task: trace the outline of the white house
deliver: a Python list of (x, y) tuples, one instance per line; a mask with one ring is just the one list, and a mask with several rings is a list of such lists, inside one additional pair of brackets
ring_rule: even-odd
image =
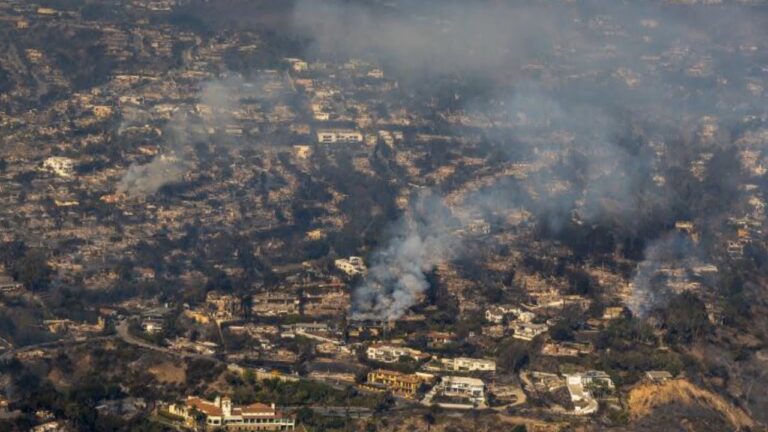
[(230, 431), (286, 431), (295, 429), (295, 419), (284, 415), (272, 405), (257, 403), (241, 407), (235, 407), (229, 397), (217, 397), (213, 402), (197, 397), (189, 396), (184, 403), (168, 405), (168, 412), (183, 418), (188, 425), (194, 425), (197, 419), (201, 417), (205, 424), (207, 429), (222, 429)]
[(669, 372), (665, 371), (646, 371), (645, 374), (645, 379), (653, 383), (662, 383), (667, 381), (673, 379), (673, 375)]
[(599, 404), (585, 388), (582, 379), (581, 374), (577, 374), (573, 375), (566, 375), (566, 385), (572, 401), (574, 405), (574, 414), (581, 415), (591, 414), (597, 411), (599, 407)]
[(495, 305), (487, 308), (485, 312), (485, 317), (487, 321), (491, 323), (500, 324), (503, 322), (504, 318), (510, 315), (514, 315), (517, 321), (530, 322), (535, 316), (533, 313), (524, 311), (517, 307), (509, 305)]
[(361, 274), (364, 275), (367, 271), (366, 265), (361, 257), (351, 256), (347, 259), (338, 259), (334, 261), (335, 266), (340, 270), (350, 276), (353, 276)]
[(464, 397), (479, 405), (485, 404), (485, 384), (482, 380), (475, 378), (452, 376), (446, 376), (442, 378), (437, 391), (448, 397)]
[(43, 169), (47, 171), (51, 172), (61, 177), (67, 178), (72, 176), (74, 171), (74, 162), (72, 159), (64, 157), (48, 157), (43, 163)]
[(290, 64), (291, 68), (294, 72), (303, 72), (308, 70), (309, 66), (307, 62), (301, 59), (297, 58), (284, 58), (283, 60), (289, 64)]
[(468, 372), (494, 372), (496, 369), (496, 364), (494, 360), (480, 359), (476, 359), (464, 357), (450, 359), (448, 358), (439, 359), (434, 362), (428, 363), (427, 368), (429, 369)]
[(566, 375), (566, 385), (574, 405), (574, 414), (581, 415), (591, 414), (595, 412), (599, 409), (599, 404), (597, 400), (590, 390), (594, 386), (599, 385), (611, 390), (615, 388), (612, 380), (605, 372), (599, 371), (591, 370), (586, 372), (574, 374)]
[(514, 322), (510, 324), (510, 328), (514, 331), (513, 338), (529, 341), (542, 334), (548, 330), (548, 326), (545, 324), (538, 324), (526, 322)]
[(144, 332), (148, 334), (155, 334), (161, 332), (163, 329), (163, 321), (151, 318), (144, 319), (141, 324), (141, 327)]
[(58, 432), (63, 430), (67, 430), (65, 425), (62, 424), (58, 421), (51, 421), (36, 426), (31, 429), (30, 432)]
[(401, 357), (408, 357), (417, 360), (423, 360), (429, 357), (429, 355), (417, 350), (411, 348), (391, 345), (379, 344), (369, 346), (366, 352), (367, 358), (370, 360), (385, 363), (395, 363), (399, 361)]
[(324, 144), (349, 143), (363, 143), (363, 135), (359, 131), (347, 129), (324, 129), (317, 132), (317, 138), (319, 143)]

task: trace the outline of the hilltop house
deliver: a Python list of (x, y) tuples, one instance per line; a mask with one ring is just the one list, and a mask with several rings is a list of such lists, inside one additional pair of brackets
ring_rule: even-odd
[(513, 322), (509, 327), (514, 331), (513, 338), (529, 341), (542, 334), (548, 330), (548, 326), (545, 324), (539, 324), (519, 322)]
[(574, 408), (573, 413), (579, 415), (587, 415), (596, 412), (599, 408), (599, 404), (597, 400), (600, 396), (600, 394), (606, 391), (610, 392), (616, 389), (612, 380), (605, 372), (599, 371), (591, 370), (586, 372), (566, 375), (566, 386), (569, 392)]
[(168, 413), (183, 418), (186, 426), (194, 426), (198, 420), (203, 422), (207, 430), (223, 429), (229, 431), (286, 431), (295, 429), (295, 419), (284, 415), (272, 405), (257, 403), (241, 407), (235, 407), (229, 397), (217, 397), (213, 402), (197, 397), (189, 396), (184, 403), (168, 405)]
[(369, 346), (366, 352), (367, 358), (370, 360), (385, 363), (397, 363), (401, 358), (405, 357), (420, 361), (427, 359), (429, 355), (417, 350), (405, 347), (381, 344), (376, 344)]
[(436, 388), (437, 393), (448, 397), (457, 398), (461, 398), (468, 399), (471, 403), (483, 406), (486, 402), (485, 384), (482, 380), (475, 378), (452, 376), (446, 376), (441, 379), (439, 384)]
[(318, 143), (324, 144), (347, 143), (359, 143), (363, 142), (363, 136), (359, 131), (344, 129), (329, 129), (318, 131), (317, 136)]
[(490, 323), (498, 324), (502, 323), (507, 316), (514, 315), (516, 320), (522, 322), (531, 322), (535, 316), (532, 312), (524, 311), (517, 307), (509, 305), (494, 305), (486, 308), (485, 315), (486, 320)]
[(369, 372), (367, 378), (367, 388), (374, 390), (389, 390), (395, 395), (407, 398), (415, 398), (421, 385), (428, 383), (434, 378), (430, 375), (426, 374), (406, 374), (398, 372), (379, 369)]
[(436, 359), (428, 363), (425, 368), (429, 370), (441, 370), (463, 372), (494, 372), (496, 369), (496, 364), (493, 360), (469, 358), (465, 357), (460, 357), (456, 358), (446, 358)]
[(340, 270), (350, 276), (363, 275), (368, 271), (363, 260), (361, 257), (351, 256), (347, 259), (336, 259), (334, 262), (335, 266)]

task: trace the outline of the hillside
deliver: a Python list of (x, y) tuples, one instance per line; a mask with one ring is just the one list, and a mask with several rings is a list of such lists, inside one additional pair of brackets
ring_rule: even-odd
[(735, 406), (720, 396), (697, 386), (684, 379), (675, 379), (662, 384), (641, 384), (632, 389), (629, 394), (628, 401), (631, 418), (635, 426), (648, 425), (652, 421), (657, 421), (668, 415), (676, 420), (682, 430), (721, 430), (725, 427), (730, 430), (752, 430), (755, 426), (754, 420), (741, 409)]

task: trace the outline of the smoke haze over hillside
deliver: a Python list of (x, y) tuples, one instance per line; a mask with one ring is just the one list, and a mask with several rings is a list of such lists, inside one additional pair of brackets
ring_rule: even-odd
[[(743, 114), (766, 111), (765, 95), (746, 91), (750, 73), (766, 73), (740, 67), (738, 57), (766, 56), (765, 45), (740, 54), (725, 51), (722, 42), (766, 40), (765, 16), (751, 13), (749, 6), (719, 5), (703, 11), (659, 3), (574, 2), (564, 5), (469, 1), (402, 1), (389, 4), (299, 0), (294, 10), (294, 30), (311, 38), (309, 55), (339, 59), (358, 57), (374, 59), (413, 88), (428, 88), (431, 78), (453, 74), (484, 79), (489, 96), (461, 95), (464, 112), (493, 121), (487, 135), (514, 143), (509, 154), (538, 153), (548, 148), (560, 153), (559, 159), (522, 182), (503, 181), (467, 199), (477, 208), (462, 211), (529, 206), (555, 230), (574, 219), (590, 224), (610, 221), (632, 232), (661, 214), (686, 216), (672, 206), (680, 197), (674, 180), (692, 156), (678, 152), (662, 159), (655, 156), (658, 147), (677, 146), (679, 141), (700, 132), (702, 116), (714, 117), (721, 132), (737, 126)], [(375, 256), (370, 279), (358, 288), (356, 311), (382, 319), (399, 317), (427, 287), (424, 272), (433, 268), (437, 261), (449, 258), (442, 245), (452, 244), (451, 252), (458, 251), (457, 239), (406, 221), (396, 223), (393, 236)], [(534, 77), (528, 71), (548, 64), (568, 70), (572, 83), (551, 79), (545, 71)], [(712, 175), (724, 191), (733, 191), (726, 173)], [(631, 129), (641, 124), (656, 134), (636, 133)], [(726, 145), (715, 140), (701, 143), (713, 147)], [(551, 190), (557, 181), (566, 186), (560, 191)], [(648, 250), (649, 260), (654, 261), (655, 248)], [(679, 81), (681, 69), (690, 82)], [(723, 196), (723, 206), (735, 197)]]

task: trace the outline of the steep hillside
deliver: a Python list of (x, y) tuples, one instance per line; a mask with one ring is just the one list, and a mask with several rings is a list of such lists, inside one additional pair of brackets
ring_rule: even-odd
[(633, 423), (645, 423), (649, 416), (657, 419), (666, 412), (677, 418), (681, 429), (704, 430), (722, 430), (722, 425), (734, 430), (749, 430), (755, 427), (754, 421), (741, 409), (735, 406), (720, 396), (697, 386), (683, 379), (676, 379), (659, 385), (649, 384), (640, 385), (631, 390), (628, 399), (630, 413)]

